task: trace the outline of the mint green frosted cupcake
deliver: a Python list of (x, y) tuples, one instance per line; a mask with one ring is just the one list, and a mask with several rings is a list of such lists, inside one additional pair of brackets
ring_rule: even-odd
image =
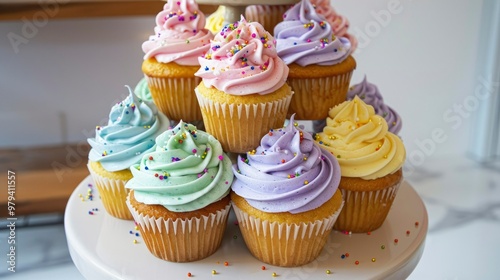
[(140, 226), (141, 233), (147, 247), (154, 256), (165, 260), (175, 262), (188, 262), (202, 259), (212, 254), (219, 248), (225, 229), (230, 206), (229, 192), (233, 179), (232, 164), (229, 158), (223, 151), (220, 142), (211, 135), (181, 121), (176, 127), (165, 132), (156, 138), (156, 147), (155, 151), (145, 154), (139, 163), (131, 167), (133, 178), (127, 183), (126, 187), (132, 189), (126, 202), (135, 220)]

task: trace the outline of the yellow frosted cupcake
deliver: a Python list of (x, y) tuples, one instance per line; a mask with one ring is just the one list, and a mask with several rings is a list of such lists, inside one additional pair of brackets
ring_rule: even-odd
[(236, 178), (232, 186), (231, 198), (244, 240), (252, 255), (264, 262), (277, 266), (292, 267), (303, 265), (313, 261), (321, 252), (343, 205), (342, 195), (338, 188), (340, 177), (340, 168), (336, 159), (329, 153), (318, 146), (310, 134), (297, 128), (292, 118), (287, 127), (272, 130), (262, 138), (260, 146), (244, 155), (239, 155), (237, 163), (233, 167)]
[(295, 114), (297, 120), (320, 120), (326, 118), (330, 108), (345, 101), (352, 73), (356, 66), (356, 62), (350, 54), (351, 42), (343, 37), (336, 37), (333, 33), (332, 28), (325, 18), (317, 13), (309, 0), (303, 0), (284, 13), (284, 20), (275, 27), (274, 32), (278, 54), (290, 68), (287, 82), (295, 93), (290, 105), (288, 116)]
[(406, 155), (405, 147), (398, 136), (388, 131), (388, 125), (383, 117), (375, 114), (375, 109), (356, 96), (352, 101), (346, 101), (336, 106), (330, 110), (326, 125), (321, 133), (316, 135), (316, 139), (322, 147), (332, 153), (337, 159), (340, 165), (342, 177), (339, 187), (343, 194), (345, 201), (345, 205), (335, 225), (336, 230), (355, 232), (365, 232), (372, 231), (380, 227), (385, 220), (394, 200), (403, 177), (402, 168)]
[(109, 214), (120, 219), (133, 219), (125, 203), (128, 191), (125, 187), (126, 182), (133, 177), (128, 167), (134, 164), (138, 163), (143, 153), (154, 149), (154, 138), (169, 127), (169, 120), (161, 112), (157, 112), (156, 106), (151, 102), (139, 99), (129, 88), (129, 94), (126, 99), (112, 107), (110, 112), (107, 126), (96, 127), (96, 137), (88, 139), (91, 149), (89, 153), (88, 169), (97, 188), (104, 207)]
[(199, 59), (201, 67), (195, 75), (203, 79), (196, 89), (196, 93), (200, 106), (206, 131), (216, 137), (221, 143), (225, 151), (236, 153), (242, 153), (257, 146), (261, 137), (267, 133), (270, 128), (282, 126), (285, 120), (292, 92), (289, 86), (285, 83), (288, 72), (288, 66), (277, 56), (273, 37), (257, 22), (248, 23), (243, 17), (240, 21), (225, 26), (215, 37), (211, 44), (209, 52), (203, 57)]
[(178, 1), (169, 1), (164, 5), (164, 9), (157, 15), (156, 20), (155, 35), (150, 36), (149, 40), (143, 43), (142, 48), (145, 53), (142, 70), (146, 77), (152, 97), (159, 110), (172, 120), (177, 121), (182, 120), (191, 122), (201, 120), (201, 114), (194, 91), (201, 79), (193, 75), (199, 68), (198, 57), (203, 56), (208, 50), (210, 41), (213, 37), (212, 33), (205, 28), (205, 17), (194, 0), (180, 0)]
[(214, 137), (202, 131), (198, 130), (192, 125), (181, 122), (175, 127), (161, 134), (156, 140), (156, 149), (150, 153), (144, 154), (139, 164), (131, 167), (133, 178), (127, 183), (126, 187), (131, 189), (127, 202), (140, 231), (145, 244), (150, 252), (155, 256), (161, 259), (173, 262), (189, 262), (199, 260), (211, 255), (219, 248), (225, 230), (230, 207), (229, 191), (234, 177), (231, 168), (231, 162), (228, 156), (224, 153), (220, 144)]

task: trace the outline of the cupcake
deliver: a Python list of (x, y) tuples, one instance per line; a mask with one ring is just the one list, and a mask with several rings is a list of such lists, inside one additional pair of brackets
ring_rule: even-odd
[(406, 155), (405, 147), (399, 137), (388, 131), (388, 125), (384, 118), (376, 114), (374, 108), (356, 96), (352, 101), (346, 101), (330, 110), (326, 125), (321, 133), (316, 135), (316, 139), (322, 146), (336, 157), (340, 165), (342, 177), (339, 186), (345, 200), (345, 204), (334, 227), (337, 230), (347, 231), (359, 233), (372, 231), (380, 227), (385, 220), (394, 200), (403, 177), (402, 168)]
[(340, 168), (336, 159), (328, 152), (320, 148), (314, 141), (310, 134), (298, 128), (292, 117), (286, 128), (270, 130), (262, 139), (260, 146), (244, 155), (240, 155), (233, 169), (236, 178), (232, 186), (231, 200), (245, 242), (252, 255), (261, 261), (277, 266), (292, 267), (306, 264), (317, 258), (324, 246), (343, 205), (342, 195), (338, 188), (340, 177)]
[(181, 121), (175, 128), (166, 131), (157, 137), (155, 150), (143, 155), (139, 163), (130, 168), (133, 178), (127, 183), (126, 187), (131, 189), (127, 203), (147, 247), (152, 254), (161, 259), (173, 262), (189, 262), (199, 260), (211, 255), (219, 248), (225, 229), (230, 208), (229, 190), (234, 177), (231, 168), (231, 162), (229, 158), (223, 151), (219, 141), (205, 132), (199, 130), (194, 126)]
[(240, 21), (227, 25), (217, 34), (212, 42), (208, 53), (199, 59), (201, 67), (195, 75), (203, 79), (195, 90), (200, 106), (206, 131), (216, 137), (221, 143), (225, 151), (236, 153), (243, 153), (257, 146), (262, 136), (267, 133), (270, 128), (283, 126), (292, 94), (291, 88), (285, 83), (288, 73), (288, 67), (277, 55), (273, 37), (257, 22), (248, 23), (243, 16)]
[(194, 0), (180, 0), (178, 1), (169, 1), (165, 4), (163, 9), (156, 17), (155, 35), (150, 36), (149, 40), (143, 43), (142, 48), (145, 54), (142, 70), (146, 77), (154, 101), (158, 108), (169, 118), (176, 121), (182, 120), (191, 122), (201, 120), (201, 114), (194, 91), (201, 79), (193, 75), (199, 68), (198, 57), (203, 56), (208, 50), (213, 34), (205, 28), (205, 17)]
[(333, 36), (332, 28), (324, 17), (318, 14), (309, 0), (303, 0), (284, 13), (284, 21), (278, 24), (274, 30), (278, 55), (283, 59), (290, 69), (287, 82), (295, 93), (289, 108), (288, 115), (296, 114), (296, 120), (318, 120), (326, 118), (330, 108), (345, 101), (352, 73), (356, 66), (355, 60), (350, 55), (351, 44), (346, 38)]
[(88, 169), (100, 195), (104, 207), (109, 214), (119, 219), (133, 219), (126, 205), (126, 198), (129, 192), (125, 187), (126, 182), (132, 177), (129, 167), (139, 162), (142, 154), (153, 150), (155, 144), (154, 139), (169, 127), (169, 120), (161, 112), (157, 112), (154, 103), (139, 99), (129, 88), (129, 95), (121, 102), (115, 105), (111, 109), (107, 126), (97, 126), (95, 138), (88, 139), (91, 149), (89, 153)]
[(376, 114), (384, 117), (388, 125), (390, 132), (394, 134), (398, 135), (402, 127), (402, 123), (400, 115), (392, 108), (385, 103), (383, 98), (376, 85), (368, 82), (366, 76), (365, 76), (362, 82), (358, 84), (351, 87), (347, 94), (347, 100), (352, 100), (356, 96), (357, 96), (369, 105), (373, 106)]

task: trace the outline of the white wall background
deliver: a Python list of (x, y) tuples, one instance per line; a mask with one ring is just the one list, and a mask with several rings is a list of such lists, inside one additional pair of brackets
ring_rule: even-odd
[[(124, 85), (134, 86), (142, 76), (141, 69), (142, 55), (141, 44), (153, 32), (154, 16), (149, 17), (59, 20), (50, 19), (46, 22), (39, 18), (37, 30), (29, 34), (26, 29), (26, 21), (0, 21), (0, 148), (58, 144), (83, 141), (92, 134), (96, 125), (105, 121), (111, 105), (127, 95)], [(377, 84), (388, 104), (396, 108), (403, 118), (403, 129), (401, 135), (406, 144), (408, 154), (420, 162), (418, 154), (430, 156), (456, 154), (465, 154), (473, 111), (464, 111), (460, 107), (480, 82), (475, 74), (480, 16), (482, 1), (462, 0), (417, 1), (407, 0), (334, 0), (333, 5), (338, 12), (348, 17), (351, 23), (350, 32), (358, 37), (360, 51), (355, 54), (358, 65), (351, 83), (360, 83), (365, 73), (370, 81)], [(20, 44), (17, 52), (9, 40), (8, 33), (23, 36), (23, 27), (28, 42)], [(429, 142), (436, 130), (440, 131), (439, 141)]]

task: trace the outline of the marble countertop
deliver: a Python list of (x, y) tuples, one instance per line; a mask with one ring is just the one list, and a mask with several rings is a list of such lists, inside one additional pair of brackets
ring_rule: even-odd
[[(500, 260), (500, 241), (497, 236), (500, 231), (500, 164), (480, 165), (464, 156), (451, 156), (438, 158), (428, 157), (424, 165), (409, 170), (404, 176), (421, 196), (427, 208), (429, 217), (429, 229), (423, 255), (415, 270), (408, 279), (497, 279), (500, 272), (500, 266), (494, 264)], [(72, 262), (68, 252), (63, 224), (18, 228), (18, 240), (24, 240), (18, 244), (18, 255), (23, 257), (17, 268), (17, 272), (13, 274), (4, 269), (0, 271), (0, 277), (9, 276), (10, 279), (83, 279)], [(2, 241), (6, 238), (7, 231), (3, 229), (0, 233)]]

